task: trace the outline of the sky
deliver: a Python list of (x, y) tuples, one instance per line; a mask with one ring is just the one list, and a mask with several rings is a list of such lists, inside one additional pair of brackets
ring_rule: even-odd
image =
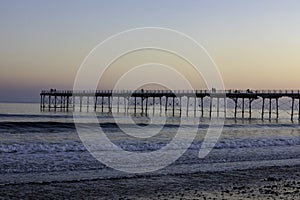
[[(50, 1), (42, 0), (0, 0), (0, 102), (31, 102), (39, 100), (39, 92), (44, 89), (54, 88), (61, 89), (72, 89), (76, 74), (84, 59), (94, 47), (110, 36), (129, 29), (140, 27), (161, 27), (173, 29), (189, 35), (204, 47), (218, 67), (226, 89), (300, 89), (300, 11), (300, 1), (294, 0), (191, 0), (184, 1), (176, 0), (147, 1), (143, 0), (110, 0), (104, 1), (80, 0), (54, 0)], [(109, 77), (106, 82), (99, 87), (104, 89), (111, 87)], [(119, 72), (117, 67), (109, 76)], [(127, 63), (119, 62), (120, 66)], [(203, 88), (201, 83), (199, 89)]]

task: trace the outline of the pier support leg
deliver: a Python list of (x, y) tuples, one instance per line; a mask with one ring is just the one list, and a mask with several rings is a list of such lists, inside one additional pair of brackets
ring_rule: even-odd
[(152, 100), (153, 108), (153, 116), (155, 113), (155, 98), (154, 96)]
[(63, 96), (59, 96), (61, 97), (57, 96), (56, 99), (56, 105), (57, 103), (56, 109), (60, 108), (60, 111), (62, 111), (63, 107), (63, 99), (64, 101)]
[(235, 98), (234, 100), (235, 104), (234, 117), (236, 120), (237, 116), (237, 110), (238, 98)]
[(119, 113), (120, 101), (120, 97), (118, 95), (117, 102), (117, 113)]
[(56, 112), (57, 106), (57, 96), (55, 94), (54, 101), (54, 109)]
[(42, 111), (43, 99), (43, 97), (44, 96), (40, 95), (40, 111)]
[(67, 107), (66, 105), (67, 111), (69, 111), (69, 101), (70, 99), (68, 95), (67, 98)]
[(45, 110), (45, 97), (47, 96), (43, 95), (43, 110)]
[(298, 100), (298, 119), (300, 122), (300, 97)]
[(64, 96), (63, 99), (64, 100), (63, 103), (63, 110), (66, 110), (67, 98), (67, 96)]
[(280, 118), (279, 117), (279, 107), (278, 98), (276, 98), (276, 119)]
[(244, 119), (244, 113), (245, 109), (244, 111), (245, 105), (245, 100), (246, 99), (242, 98), (242, 119)]
[(48, 99), (48, 108), (50, 112), (51, 106), (51, 96), (49, 94)]
[(72, 101), (73, 111), (75, 111), (75, 100), (76, 100), (74, 95), (73, 97), (72, 95)]
[(79, 99), (79, 110), (81, 113), (82, 109), (82, 96), (80, 96)]
[(249, 119), (253, 118), (252, 117), (252, 102), (253, 100), (249, 98)]
[(295, 99), (293, 98), (292, 99), (291, 115), (291, 119), (293, 122), (294, 112), (294, 103)]
[(111, 102), (110, 106), (111, 108), (111, 112), (113, 112), (114, 98), (114, 96), (111, 96)]
[(82, 96), (80, 96), (80, 113), (82, 110)]
[(197, 105), (197, 98), (195, 96), (194, 101), (194, 117), (196, 117)]
[(227, 106), (226, 96), (225, 98), (224, 96), (224, 118), (226, 118)]
[(97, 96), (95, 96), (94, 109), (95, 113), (97, 110)]
[(146, 97), (146, 103), (145, 107), (146, 105), (146, 109), (145, 113), (147, 116), (148, 111), (148, 97)]
[(87, 98), (87, 112), (89, 112), (89, 95)]
[(262, 107), (262, 114), (261, 118), (264, 119), (264, 110), (265, 102), (265, 98), (263, 98)]
[(108, 97), (108, 112), (111, 112), (110, 102), (111, 100), (109, 96)]
[(65, 102), (65, 97), (64, 96), (60, 96), (60, 111), (64, 110), (63, 109), (63, 105)]
[(202, 96), (201, 98), (201, 116), (203, 119), (204, 115), (204, 101)]
[(124, 113), (126, 113), (126, 97), (124, 95), (123, 99), (124, 97)]
[(141, 113), (143, 114), (144, 113), (144, 109), (143, 100), (144, 100), (142, 96), (141, 98)]
[(104, 108), (104, 96), (102, 96), (101, 103), (101, 110), (103, 114)]
[(44, 104), (43, 105), (43, 109), (45, 109), (45, 103), (46, 105), (45, 100), (46, 96), (44, 94), (44, 98), (43, 102)]
[(128, 96), (127, 101), (128, 99), (127, 104), (127, 113), (129, 113), (130, 109), (130, 96)]
[(179, 104), (180, 108), (180, 117), (182, 113), (182, 100), (180, 96), (179, 98), (179, 102), (180, 106)]
[(160, 115), (162, 112), (162, 98), (161, 96), (159, 101), (160, 105)]
[(217, 99), (217, 116), (219, 119), (219, 96)]
[(210, 97), (210, 105), (209, 116), (211, 119), (212, 115), (212, 107), (213, 101), (213, 97)]
[(168, 102), (168, 97), (166, 97), (165, 104), (165, 112), (167, 112)]
[(269, 102), (269, 119), (273, 118), (272, 117), (272, 100), (270, 97)]
[(137, 107), (136, 97), (134, 97), (134, 112), (136, 115), (136, 105)]
[(188, 117), (189, 107), (189, 97), (187, 97), (187, 107), (186, 114)]
[(173, 106), (172, 110), (172, 114), (174, 117), (175, 113), (175, 97), (173, 97), (173, 101), (172, 105), (173, 103), (172, 107)]
[(45, 110), (45, 95), (43, 95), (43, 110)]

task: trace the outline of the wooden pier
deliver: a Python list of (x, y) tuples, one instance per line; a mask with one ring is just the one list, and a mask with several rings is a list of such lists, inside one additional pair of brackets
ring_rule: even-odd
[[(279, 100), (282, 98), (288, 98), (292, 104), (289, 106), (290, 118), (293, 121), (296, 115), (300, 121), (300, 92), (292, 90), (227, 90), (223, 91), (215, 90), (198, 90), (192, 91), (180, 90), (176, 91), (162, 90), (143, 90), (131, 91), (127, 90), (117, 91), (108, 90), (86, 91), (58, 90), (53, 89), (40, 92), (40, 105), (41, 111), (76, 111), (76, 107), (81, 112), (85, 111), (106, 112), (112, 112), (114, 107), (114, 112), (128, 112), (149, 114), (151, 105), (153, 114), (157, 109), (161, 113), (164, 108), (164, 112), (171, 112), (173, 116), (176, 114), (182, 115), (183, 109), (189, 116), (189, 112), (193, 112), (195, 117), (198, 112), (200, 117), (212, 117), (213, 115), (219, 117), (226, 117), (228, 99), (233, 103), (232, 109), (234, 113), (233, 118), (252, 118), (253, 102), (260, 100), (260, 119), (278, 119), (280, 114), (279, 109)], [(204, 98), (209, 99), (209, 105), (205, 107), (204, 102)], [(184, 106), (182, 102), (184, 97), (186, 101)]]

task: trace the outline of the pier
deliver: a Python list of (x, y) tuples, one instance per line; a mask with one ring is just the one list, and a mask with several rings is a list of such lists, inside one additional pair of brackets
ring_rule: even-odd
[(260, 119), (278, 119), (280, 116), (280, 99), (286, 98), (286, 104), (291, 103), (283, 110), (289, 113), (291, 121), (297, 116), (300, 121), (300, 94), (299, 90), (221, 90), (197, 90), (193, 91), (179, 90), (175, 91), (165, 90), (138, 90), (134, 91), (124, 90), (116, 91), (108, 90), (86, 91), (58, 90), (52, 89), (40, 92), (40, 107), (41, 111), (71, 111), (88, 112), (92, 111), (97, 112), (117, 112), (146, 114), (157, 112), (171, 113), (171, 115), (192, 115), (202, 117), (227, 117), (226, 113), (230, 110), (233, 114), (233, 118), (251, 119), (253, 110), (260, 110)]

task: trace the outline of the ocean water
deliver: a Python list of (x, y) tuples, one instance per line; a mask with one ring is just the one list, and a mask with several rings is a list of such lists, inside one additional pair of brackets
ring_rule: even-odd
[[(293, 122), (286, 118), (278, 120), (263, 120), (258, 119), (242, 120), (226, 119), (224, 124), (223, 131), (214, 148), (205, 158), (199, 159), (198, 154), (209, 125), (209, 119), (191, 116), (187, 117), (171, 116), (167, 117), (161, 116), (137, 116), (121, 114), (115, 116), (105, 113), (97, 113), (97, 119), (111, 141), (126, 151), (137, 152), (149, 152), (159, 150), (169, 143), (180, 127), (186, 135), (171, 147), (175, 150), (182, 148), (186, 145), (184, 139), (197, 127), (197, 135), (187, 151), (177, 160), (167, 167), (144, 175), (182, 174), (211, 171), (221, 171), (254, 168), (265, 166), (277, 166), (296, 165), (300, 164), (300, 122)], [(80, 139), (76, 130), (72, 112), (40, 112), (39, 104), (31, 104), (1, 103), (0, 111), (0, 184), (7, 184), (58, 181), (75, 180), (106, 179), (137, 176), (134, 174), (130, 174), (113, 169), (103, 164), (91, 155)], [(163, 126), (159, 134), (147, 139), (136, 139), (125, 134), (116, 123), (116, 118), (126, 130), (139, 133), (156, 131), (158, 127)], [(110, 150), (107, 146), (104, 146), (99, 150), (105, 152)], [(134, 121), (137, 126), (127, 123), (128, 119)], [(82, 119), (89, 124), (89, 115)], [(128, 160), (128, 167), (135, 160)]]

